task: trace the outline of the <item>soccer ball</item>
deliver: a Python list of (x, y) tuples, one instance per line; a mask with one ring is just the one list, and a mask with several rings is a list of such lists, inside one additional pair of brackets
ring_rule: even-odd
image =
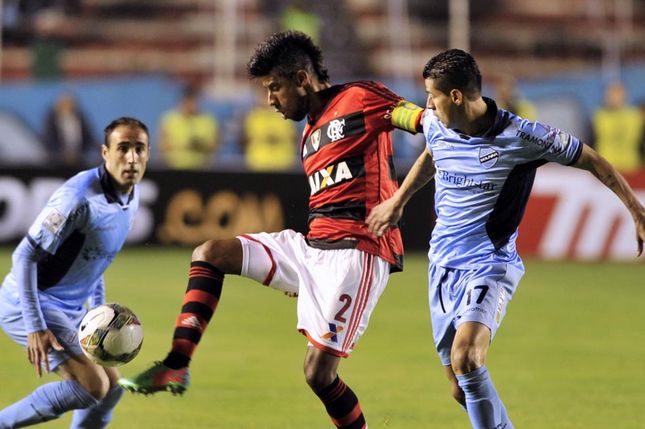
[(82, 319), (79, 329), (79, 343), (85, 355), (99, 365), (113, 367), (122, 365), (134, 359), (139, 352), (143, 342), (143, 328), (137, 316), (127, 307), (114, 303), (108, 303), (93, 308)]

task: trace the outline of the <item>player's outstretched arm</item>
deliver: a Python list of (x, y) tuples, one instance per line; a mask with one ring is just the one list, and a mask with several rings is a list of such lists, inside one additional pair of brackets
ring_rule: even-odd
[(415, 162), (400, 187), (391, 198), (374, 207), (371, 211), (366, 220), (368, 226), (368, 230), (377, 236), (382, 236), (387, 230), (391, 226), (397, 223), (401, 217), (405, 206), (413, 194), (425, 185), (433, 178), (435, 170), (432, 157), (428, 151), (425, 149)]
[(606, 186), (614, 192), (626, 206), (634, 220), (636, 228), (636, 234), (638, 249), (638, 256), (642, 255), (645, 238), (645, 208), (639, 201), (627, 182), (617, 170), (605, 159), (594, 150), (585, 144), (579, 160), (572, 166), (591, 172), (595, 176)]

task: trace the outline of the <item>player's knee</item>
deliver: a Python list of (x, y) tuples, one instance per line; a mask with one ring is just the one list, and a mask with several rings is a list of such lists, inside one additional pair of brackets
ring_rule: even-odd
[(235, 238), (230, 240), (208, 240), (194, 249), (192, 256), (192, 261), (203, 261), (207, 262), (225, 273), (239, 274), (242, 262), (242, 251), (240, 242)]
[(220, 241), (216, 240), (209, 240), (194, 248), (192, 255), (192, 261), (206, 261), (212, 264), (221, 258), (220, 254), (221, 250)]
[(80, 385), (92, 396), (99, 401), (105, 398), (107, 394), (110, 389), (110, 383), (108, 378), (105, 373), (98, 372), (98, 373), (85, 377), (81, 380), (77, 380)]
[(453, 371), (458, 374), (465, 374), (471, 372), (485, 364), (486, 351), (471, 344), (465, 344), (463, 345), (458, 345), (454, 346), (451, 352), (451, 363)]
[(307, 383), (314, 392), (318, 392), (326, 388), (335, 380), (336, 374), (326, 370), (314, 365), (305, 365), (304, 370), (305, 379)]

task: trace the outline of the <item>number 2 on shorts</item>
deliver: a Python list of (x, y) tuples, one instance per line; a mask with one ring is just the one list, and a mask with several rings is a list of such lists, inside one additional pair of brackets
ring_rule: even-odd
[(345, 324), (346, 320), (343, 316), (344, 314), (350, 306), (352, 302), (352, 298), (350, 295), (346, 294), (342, 294), (339, 298), (339, 302), (340, 301), (344, 303), (340, 310), (336, 313), (335, 318), (335, 320)]

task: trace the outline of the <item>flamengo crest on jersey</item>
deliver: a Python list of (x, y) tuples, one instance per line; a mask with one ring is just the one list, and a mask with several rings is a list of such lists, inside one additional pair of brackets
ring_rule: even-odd
[(446, 128), (429, 109), (423, 119), (424, 133), (428, 151), (432, 154), (436, 169), (435, 180), (435, 209), (437, 220), (430, 243), (430, 257), (437, 265), (459, 269), (472, 268), (488, 263), (519, 261), (515, 246), (518, 226), (525, 210), (537, 167), (548, 162), (555, 162), (566, 165), (574, 163), (580, 155), (583, 145), (578, 139), (558, 129), (536, 122), (531, 122), (502, 109), (498, 109), (493, 100), (485, 98), (490, 114), (494, 119), (492, 127), (481, 136), (467, 136), (457, 130)]
[(303, 160), (329, 144), (348, 137), (359, 135), (365, 133), (365, 120), (363, 112), (355, 112), (340, 118), (332, 120), (316, 129), (306, 140), (303, 146), (302, 155)]

